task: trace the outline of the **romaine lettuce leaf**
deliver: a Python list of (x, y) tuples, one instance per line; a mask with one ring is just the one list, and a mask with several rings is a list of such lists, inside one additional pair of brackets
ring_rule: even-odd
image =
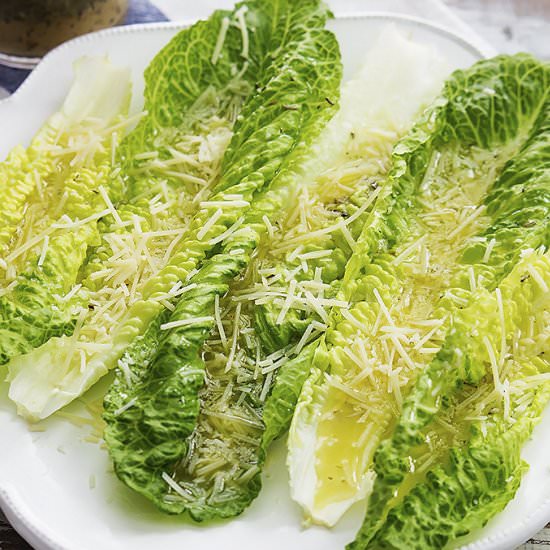
[[(323, 196), (326, 192), (323, 183), (336, 187), (356, 189), (342, 213), (343, 218), (355, 217), (357, 211), (349, 208), (355, 206), (364, 212), (348, 225), (353, 241), (358, 239), (372, 209), (372, 203), (383, 189), (378, 188), (388, 169), (391, 150), (397, 139), (408, 130), (418, 112), (434, 98), (448, 69), (445, 60), (427, 48), (405, 39), (393, 25), (387, 25), (380, 33), (359, 71), (343, 88), (340, 112), (331, 121), (317, 147), (313, 162), (329, 167), (319, 177), (321, 185), (317, 192)], [(315, 353), (318, 361), (322, 361), (324, 347), (313, 343), (304, 353), (285, 364), (278, 370), (272, 393), (266, 401), (264, 412), (266, 427), (265, 441), (270, 441), (288, 430), (297, 400), (297, 395), (310, 370), (311, 356)], [(295, 270), (299, 270), (301, 258), (332, 250), (332, 254), (313, 261), (312, 272), (305, 272), (305, 286), (316, 268), (322, 269), (322, 282), (331, 284), (328, 297), (336, 297), (346, 265), (356, 245), (339, 232), (323, 235), (305, 231), (299, 240), (288, 240), (286, 244), (295, 260), (289, 263)], [(284, 334), (289, 325), (295, 324), (292, 307), (281, 324), (276, 322), (282, 306), (280, 300), (257, 306), (256, 317), (257, 331), (267, 351), (277, 351), (271, 342), (275, 335)], [(310, 313), (307, 320), (309, 326), (312, 318), (325, 323), (327, 319)], [(406, 98), (401, 92), (405, 82), (408, 90)], [(287, 339), (280, 339), (279, 347), (289, 344)], [(294, 247), (301, 247), (300, 255), (295, 253)], [(360, 183), (354, 182), (354, 177), (360, 177)], [(373, 169), (376, 162), (379, 169)]]
[[(112, 139), (109, 128), (118, 123), (128, 109), (130, 89), (129, 71), (112, 66), (105, 58), (83, 58), (75, 64), (75, 79), (61, 110), (49, 120), (24, 154), (28, 160), (18, 166), (14, 181), (33, 182), (24, 189), (17, 183), (7, 191), (5, 216), (2, 236), (3, 248), (4, 286), (0, 300), (0, 364), (6, 363), (11, 357), (27, 352), (55, 335), (71, 333), (78, 318), (70, 301), (64, 298), (75, 284), (90, 247), (98, 244), (99, 236), (97, 227), (99, 218), (108, 214), (101, 191), (116, 193), (120, 186), (115, 182), (110, 186), (111, 154)], [(13, 169), (12, 161), (8, 160), (3, 166)]]
[[(239, 513), (254, 498), (260, 487), (260, 473), (267, 445), (287, 428), (301, 384), (310, 369), (306, 352), (297, 360), (292, 360), (293, 349), (300, 349), (323, 328), (324, 308), (329, 305), (337, 282), (350, 255), (376, 193), (377, 181), (384, 169), (382, 159), (387, 158), (393, 142), (409, 122), (405, 114), (388, 120), (369, 79), (361, 74), (346, 86), (344, 103), (305, 159), (300, 179), (316, 181), (301, 190), (302, 199), (288, 198), (296, 195), (293, 182), (276, 182), (269, 192), (271, 199), (261, 198), (252, 205), (250, 219), (242, 225), (264, 232), (279, 232), (283, 224), (279, 213), (288, 204), (293, 205), (288, 215), (290, 226), (279, 239), (269, 239), (267, 244), (261, 242), (248, 271), (257, 271), (255, 284), (240, 281), (231, 285), (228, 299), (218, 300), (225, 319), (234, 323), (231, 337), (217, 327), (218, 335), (233, 342), (229, 350), (215, 337), (207, 342), (203, 355), (206, 359), (207, 384), (200, 394), (202, 406), (195, 431), (187, 443), (189, 452), (171, 479), (195, 497), (186, 504), (197, 519)], [(285, 298), (291, 284), (296, 284), (296, 298), (306, 295), (307, 302), (300, 309), (284, 307)], [(273, 250), (281, 248), (284, 260), (269, 264)], [(232, 245), (233, 250), (246, 248), (246, 234)], [(255, 372), (247, 374), (245, 365), (256, 362)], [(191, 472), (207, 472), (195, 482)], [(401, 105), (401, 110), (417, 109), (421, 98), (415, 106)], [(283, 299), (270, 300), (269, 296), (282, 292)], [(358, 107), (367, 116), (366, 120), (358, 119)], [(363, 149), (370, 146), (371, 156), (365, 158)], [(168, 495), (169, 500), (182, 500), (178, 495)], [(283, 190), (283, 199), (277, 199), (278, 188)], [(212, 321), (215, 316), (215, 303), (210, 309)], [(425, 83), (421, 94), (426, 95), (429, 85)], [(313, 353), (316, 345), (307, 346), (308, 353)], [(262, 419), (267, 430), (262, 437)], [(266, 276), (278, 284), (266, 283)], [(271, 382), (276, 380), (271, 397)], [(395, 29), (386, 32), (395, 37)], [(320, 304), (320, 312), (311, 305)], [(262, 417), (264, 401), (266, 416)], [(240, 302), (236, 310), (234, 300)], [(377, 57), (371, 56), (371, 65)]]
[(482, 526), (514, 496), (526, 467), (520, 456), (522, 444), (528, 439), (550, 397), (549, 373), (550, 363), (545, 355), (550, 337), (550, 291), (550, 255), (530, 252), (516, 266), (492, 293), (482, 288), (476, 292), (471, 306), (456, 313), (442, 348), (428, 367), (420, 376), (404, 404), (401, 416), (391, 438), (383, 441), (377, 450), (374, 459), (376, 478), (365, 522), (351, 548), (442, 548), (448, 541)]
[[(32, 143), (26, 151), (22, 145), (14, 148), (0, 165), (0, 193), (4, 202), (0, 218), (0, 243), (4, 253), (24, 214), (24, 206), (29, 196), (35, 190), (37, 178), (39, 183), (45, 175), (51, 173), (54, 161), (51, 157), (41, 153), (39, 148)], [(40, 133), (43, 141), (55, 141), (55, 132), (47, 128)], [(7, 264), (2, 266), (3, 270), (7, 272)], [(36, 147), (39, 151), (35, 152)]]
[(83, 315), (73, 335), (55, 336), (35, 350), (20, 357), (10, 367), (12, 381), (10, 395), (22, 413), (31, 418), (44, 418), (81, 394), (109, 370), (136, 336), (143, 334), (149, 323), (165, 308), (173, 308), (176, 282), (185, 280), (185, 276), (202, 252), (187, 260), (185, 238), (191, 221), (218, 182), (221, 160), (232, 136), (232, 128), (239, 114), (243, 102), (253, 91), (265, 47), (257, 16), (258, 7), (245, 17), (246, 5), (232, 12), (218, 11), (207, 21), (201, 21), (176, 36), (153, 60), (146, 71), (145, 111), (125, 120), (111, 135), (122, 134), (125, 126), (140, 119), (136, 127), (110, 155), (115, 157), (114, 179), (122, 183), (119, 194), (111, 197), (110, 214), (99, 221), (99, 242), (87, 252), (86, 261), (78, 275), (78, 282), (70, 291), (78, 315)]
[[(94, 169), (93, 163), (95, 154), (102, 144), (102, 133), (123, 114), (127, 111), (130, 95), (129, 75), (128, 70), (113, 66), (106, 58), (83, 57), (74, 64), (75, 77), (68, 94), (59, 110), (42, 127), (26, 149), (21, 145), (16, 147), (0, 165), (0, 195), (4, 201), (0, 217), (0, 253), (4, 259), (20, 241), (24, 226), (30, 226), (29, 218), (39, 218), (43, 212), (54, 211), (62, 194), (65, 180), (83, 167)], [(12, 261), (0, 264), (2, 284), (6, 276), (9, 281), (14, 279)], [(84, 145), (88, 142), (91, 134), (100, 140), (88, 148)]]
[[(470, 69), (457, 72), (447, 82), (443, 92), (410, 133), (394, 148), (393, 165), (388, 184), (346, 268), (341, 298), (351, 303), (350, 308), (335, 308), (326, 335), (327, 352), (323, 356), (324, 377), (318, 377), (297, 409), (292, 432), (301, 436), (291, 440), (289, 457), (292, 485), (303, 486), (300, 476), (311, 475), (315, 480), (306, 484), (313, 492), (296, 490), (293, 494), (315, 521), (333, 524), (349, 505), (369, 491), (372, 480), (372, 459), (379, 442), (389, 435), (402, 407), (403, 400), (417, 376), (438, 351), (455, 312), (468, 305), (476, 288), (494, 288), (528, 247), (547, 246), (548, 193), (546, 179), (545, 127), (547, 67), (526, 55), (482, 61)], [(525, 177), (528, 163), (539, 150), (539, 168), (535, 169), (532, 193)], [(308, 425), (312, 405), (322, 421)], [(530, 198), (522, 202), (520, 182)], [(320, 398), (311, 400), (308, 395), (317, 390)], [(303, 435), (309, 429), (318, 435)]]
[[(121, 368), (106, 401), (106, 437), (117, 473), (127, 484), (151, 499), (163, 509), (172, 513), (187, 511), (196, 519), (234, 515), (243, 510), (257, 492), (253, 487), (244, 491), (239, 486), (254, 478), (255, 469), (236, 483), (234, 494), (229, 483), (223, 505), (204, 498), (200, 485), (191, 489), (187, 498), (183, 488), (169, 494), (178, 485), (170, 476), (174, 471), (174, 463), (184, 458), (188, 448), (187, 437), (195, 426), (185, 420), (198, 413), (197, 385), (204, 379), (204, 364), (199, 350), (213, 326), (216, 300), (227, 292), (229, 283), (242, 273), (267, 230), (266, 218), (273, 223), (292, 195), (299, 181), (297, 176), (313, 140), (335, 110), (340, 73), (339, 51), (333, 35), (322, 28), (328, 15), (326, 8), (314, 0), (305, 3), (277, 2), (263, 6), (260, 20), (268, 36), (264, 37), (278, 55), (274, 60), (268, 55), (260, 73), (257, 92), (244, 104), (242, 114), (236, 123), (234, 136), (222, 164), (222, 175), (213, 195), (192, 222), (190, 232), (178, 260), (183, 275), (198, 265), (198, 271), (189, 278), (189, 289), (177, 302), (174, 311), (159, 324), (155, 344), (146, 356), (137, 342), (122, 359), (121, 364), (130, 368), (128, 377)], [(137, 432), (151, 432), (147, 439), (136, 437)], [(210, 249), (212, 256), (198, 264)]]

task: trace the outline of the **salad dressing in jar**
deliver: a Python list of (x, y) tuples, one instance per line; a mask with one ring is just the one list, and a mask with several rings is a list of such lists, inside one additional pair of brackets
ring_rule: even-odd
[(121, 22), (127, 12), (128, 0), (0, 0), (0, 63), (13, 66), (26, 67), (33, 65), (47, 52), (64, 41), (89, 32), (113, 26)]

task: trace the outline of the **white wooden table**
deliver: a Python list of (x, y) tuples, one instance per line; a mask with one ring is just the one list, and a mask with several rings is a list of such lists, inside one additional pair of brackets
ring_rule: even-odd
[(543, 59), (550, 59), (550, 0), (443, 0), (455, 13), (501, 53), (515, 53), (521, 51), (527, 51)]

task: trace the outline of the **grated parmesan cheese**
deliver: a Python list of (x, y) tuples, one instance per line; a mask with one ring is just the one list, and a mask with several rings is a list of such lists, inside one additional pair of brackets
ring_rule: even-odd
[(208, 323), (214, 321), (214, 318), (211, 316), (199, 316), (165, 323), (160, 325), (160, 330), (167, 330), (180, 327), (187, 326), (195, 324), (199, 324)]
[(214, 49), (211, 58), (211, 63), (215, 66), (221, 54), (225, 40), (228, 28), (229, 28), (230, 22), (227, 17), (223, 17), (220, 25), (220, 29)]

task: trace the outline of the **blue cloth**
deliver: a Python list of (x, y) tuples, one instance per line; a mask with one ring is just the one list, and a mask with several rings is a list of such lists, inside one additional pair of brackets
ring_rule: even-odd
[(123, 24), (147, 23), (152, 22), (166, 21), (169, 19), (159, 9), (154, 6), (147, 0), (130, 0), (128, 12), (125, 20)]
[[(157, 8), (151, 4), (148, 0), (130, 0), (128, 12), (123, 25), (164, 21), (168, 20), (166, 16)], [(29, 70), (14, 69), (0, 65), (0, 86), (12, 94), (18, 88), (30, 73)]]

